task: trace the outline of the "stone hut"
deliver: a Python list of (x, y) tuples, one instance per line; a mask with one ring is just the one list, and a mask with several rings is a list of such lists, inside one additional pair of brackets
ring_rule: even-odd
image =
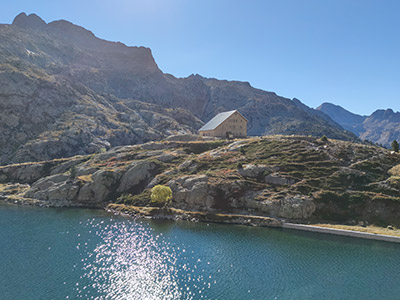
[(232, 110), (234, 111), (230, 111), (219, 113), (201, 128), (199, 130), (199, 134), (204, 137), (210, 137), (233, 138), (243, 138), (247, 137), (247, 124), (248, 120), (241, 114), (236, 110)]

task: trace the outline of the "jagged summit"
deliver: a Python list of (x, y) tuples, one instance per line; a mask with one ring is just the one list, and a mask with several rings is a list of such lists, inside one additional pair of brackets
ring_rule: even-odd
[(22, 12), (14, 18), (12, 25), (18, 26), (23, 28), (38, 29), (44, 29), (47, 24), (46, 22), (37, 15), (33, 13), (27, 16), (25, 12)]
[(328, 102), (325, 102), (315, 109), (325, 113), (331, 117), (334, 121), (340, 124), (348, 124), (359, 123), (364, 121), (365, 117), (360, 115), (355, 114), (348, 111), (342, 107)]
[(368, 140), (377, 143), (390, 147), (390, 145), (393, 140), (400, 140), (400, 112), (395, 112), (391, 109), (378, 109), (369, 116), (361, 116), (350, 112), (340, 106), (329, 103), (324, 103), (317, 108), (317, 109), (330, 116), (330, 117), (344, 128), (351, 131), (356, 134), (362, 139)]
[(393, 122), (400, 122), (400, 112), (395, 112), (391, 109), (390, 108), (388, 109), (380, 109), (371, 114), (370, 118), (373, 118), (385, 120)]

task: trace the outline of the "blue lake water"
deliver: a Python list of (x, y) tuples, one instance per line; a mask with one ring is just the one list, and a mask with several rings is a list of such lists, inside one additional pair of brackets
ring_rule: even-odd
[(100, 210), (68, 209), (46, 209), (0, 205), (0, 299), (192, 299), (400, 299), (400, 245), (383, 242), (364, 240), (288, 230), (198, 223), (141, 221), (112, 215)]

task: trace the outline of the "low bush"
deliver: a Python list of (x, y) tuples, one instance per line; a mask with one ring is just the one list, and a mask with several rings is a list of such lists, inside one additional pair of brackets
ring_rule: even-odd
[(158, 204), (165, 206), (167, 205), (172, 198), (172, 191), (170, 187), (161, 185), (157, 185), (153, 187), (151, 191), (151, 203)]

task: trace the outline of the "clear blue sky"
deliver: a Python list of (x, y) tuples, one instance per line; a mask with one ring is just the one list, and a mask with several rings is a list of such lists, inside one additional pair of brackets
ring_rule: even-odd
[(156, 61), (161, 69), (178, 77), (185, 77), (193, 73), (221, 79), (248, 81), (253, 86), (290, 98), (296, 97), (313, 108), (326, 101), (335, 103), (358, 114), (369, 114), (379, 108), (390, 108), (400, 111), (400, 1), (394, 0), (261, 0), (257, 1), (209, 0), (63, 0), (12, 0), (2, 4), (0, 12), (0, 23), (10, 23), (19, 12), (36, 13), (47, 22), (60, 19), (65, 19), (89, 29), (99, 37), (109, 40), (120, 41), (131, 46), (145, 46), (151, 48)]

